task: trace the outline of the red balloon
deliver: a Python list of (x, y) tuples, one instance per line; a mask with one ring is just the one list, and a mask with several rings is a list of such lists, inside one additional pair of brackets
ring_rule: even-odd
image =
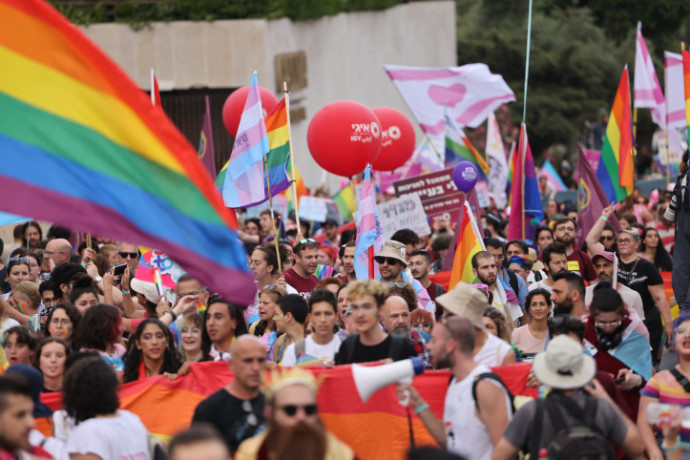
[(338, 101), (325, 106), (316, 113), (309, 124), (307, 136), (308, 147), (314, 159), (320, 167), (333, 174), (348, 177), (361, 173), (368, 163), (373, 163), (381, 150), (381, 141), (380, 124), (375, 114), (365, 106), (353, 101)]
[[(223, 107), (222, 115), (224, 124), (229, 133), (235, 138), (241, 117), (250, 87), (246, 86), (233, 91), (226, 100)], [(278, 102), (276, 97), (267, 89), (259, 86), (260, 95), (264, 116), (271, 112)]]
[(372, 166), (373, 169), (381, 171), (392, 171), (400, 167), (412, 156), (415, 146), (415, 134), (413, 125), (403, 113), (395, 109), (387, 107), (373, 109), (373, 110), (380, 122), (382, 135), (382, 146), (379, 154)]

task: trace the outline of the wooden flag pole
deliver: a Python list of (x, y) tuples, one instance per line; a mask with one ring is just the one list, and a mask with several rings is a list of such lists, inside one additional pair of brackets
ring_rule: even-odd
[(295, 214), (295, 220), (297, 225), (298, 235), (301, 235), (301, 226), (299, 216), (299, 209), (295, 175), (296, 171), (295, 167), (293, 146), (291, 132), (290, 112), (289, 95), (288, 89), (286, 80), (283, 83), (283, 92), (285, 101), (289, 144), (289, 150), (291, 170), (292, 177), (291, 178), (291, 192), (293, 199), (293, 203)]
[(269, 171), (268, 169), (266, 155), (264, 155), (263, 160), (266, 177), (266, 182), (268, 195), (272, 226), (278, 266), (278, 272), (279, 276), (282, 275), (282, 271), (280, 254), (279, 249), (279, 237), (278, 237), (275, 224), (274, 213), (272, 202), (272, 197), (270, 181)]

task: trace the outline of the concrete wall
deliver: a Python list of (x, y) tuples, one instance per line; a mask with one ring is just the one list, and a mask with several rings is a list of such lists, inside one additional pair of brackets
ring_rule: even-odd
[[(384, 11), (341, 14), (312, 21), (292, 22), (288, 19), (272, 20), (233, 20), (209, 22), (194, 22), (154, 23), (151, 28), (136, 32), (121, 24), (97, 24), (82, 29), (115, 60), (144, 89), (150, 88), (150, 67), (155, 68), (161, 90), (200, 88), (230, 88), (248, 85), (253, 71), (258, 69), (260, 85), (276, 92), (276, 73), (274, 62), (276, 54), (297, 51), (305, 51), (307, 63), (307, 87), (292, 94), (293, 105), (306, 108), (306, 119), (293, 124), (293, 138), (296, 162), (308, 186), (318, 185), (322, 173), (307, 150), (306, 136), (309, 120), (320, 108), (331, 102), (347, 99), (358, 101), (370, 107), (389, 106), (402, 110), (411, 116), (399, 94), (382, 69), (383, 64), (430, 66), (450, 66), (456, 64), (456, 17), (454, 1), (405, 3)], [(328, 177), (332, 191), (336, 186), (336, 178)]]

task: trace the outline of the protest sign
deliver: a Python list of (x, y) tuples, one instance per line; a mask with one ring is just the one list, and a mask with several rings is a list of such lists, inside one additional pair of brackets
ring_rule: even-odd
[(437, 198), (458, 191), (456, 186), (452, 179), (453, 167), (440, 171), (410, 178), (404, 179), (394, 182), (395, 195), (399, 197), (405, 194), (418, 194), (423, 203), (427, 199)]
[(309, 220), (319, 222), (324, 222), (328, 215), (328, 209), (327, 202), (334, 202), (330, 199), (311, 196), (304, 196), (300, 198), (300, 208), (299, 206), (300, 219)]
[(377, 206), (381, 228), (385, 239), (389, 239), (397, 230), (405, 228), (413, 230), (417, 234), (421, 236), (430, 234), (431, 232), (421, 200), (418, 194), (409, 194), (396, 199), (380, 203)]
[(457, 192), (436, 198), (424, 201), (423, 205), (426, 215), (430, 218), (432, 223), (438, 220), (449, 220), (454, 223), (459, 221), (461, 210), (464, 200), (462, 192), (458, 191)]

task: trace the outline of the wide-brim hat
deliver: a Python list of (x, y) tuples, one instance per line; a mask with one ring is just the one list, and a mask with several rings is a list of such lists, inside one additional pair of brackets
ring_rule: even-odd
[(461, 282), (448, 292), (436, 298), (436, 303), (449, 312), (461, 317), (468, 319), (472, 325), (479, 329), (483, 329), (483, 314), (488, 304), (488, 297), (480, 290), (467, 283)]
[(158, 302), (159, 294), (155, 284), (134, 278), (130, 283), (132, 289), (138, 293), (142, 294), (149, 301), (155, 304), (159, 303)]
[(593, 379), (596, 372), (596, 365), (593, 358), (585, 354), (582, 345), (573, 339), (564, 334), (550, 340), (546, 350), (537, 354), (532, 365), (532, 370), (536, 379), (543, 384), (555, 389), (568, 390), (582, 388)]
[(405, 258), (406, 247), (403, 243), (393, 240), (389, 240), (384, 242), (379, 253), (375, 255), (375, 259), (379, 257), (393, 258), (399, 261), (406, 266), (407, 262)]

